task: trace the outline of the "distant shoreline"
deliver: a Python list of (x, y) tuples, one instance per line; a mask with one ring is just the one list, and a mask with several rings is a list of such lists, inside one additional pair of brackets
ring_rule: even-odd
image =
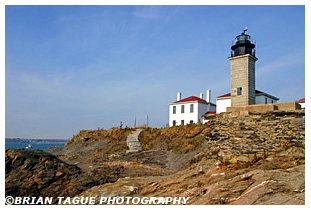
[(68, 141), (69, 140), (61, 139), (29, 139), (11, 138), (6, 138), (5, 141), (5, 150), (10, 149), (20, 149), (24, 148), (32, 150), (37, 150), (35, 149), (43, 150), (47, 149), (51, 147), (58, 146), (64, 146)]
[(66, 142), (70, 139), (35, 139), (19, 138), (5, 138), (5, 141), (7, 142), (14, 143), (12, 142), (17, 142), (17, 143), (19, 142), (32, 143), (30, 142), (35, 143), (50, 143), (55, 142), (57, 143)]

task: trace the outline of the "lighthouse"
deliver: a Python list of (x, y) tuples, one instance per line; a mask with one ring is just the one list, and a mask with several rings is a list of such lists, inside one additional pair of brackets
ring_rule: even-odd
[(247, 28), (245, 28), (241, 34), (236, 37), (234, 43), (231, 47), (231, 57), (228, 58), (230, 62), (230, 79), (231, 107), (244, 106), (248, 105), (255, 104), (255, 62), (258, 60), (255, 55), (255, 44), (251, 40), (251, 35), (246, 34)]

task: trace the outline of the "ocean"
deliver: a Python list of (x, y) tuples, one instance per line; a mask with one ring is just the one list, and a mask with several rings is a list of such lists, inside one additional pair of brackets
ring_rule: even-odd
[(7, 137), (5, 140), (5, 150), (12, 148), (26, 148), (32, 150), (44, 150), (50, 147), (57, 146), (64, 146), (65, 144), (68, 140), (58, 139), (22, 139), (16, 138), (18, 139), (12, 138), (8, 139)]

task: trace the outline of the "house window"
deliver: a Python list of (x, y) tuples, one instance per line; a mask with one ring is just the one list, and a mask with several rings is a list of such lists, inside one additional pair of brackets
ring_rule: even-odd
[(184, 125), (184, 120), (181, 120), (181, 125)]
[(173, 106), (173, 114), (176, 114), (176, 106)]
[(271, 101), (272, 105), (274, 102), (272, 99)]
[(193, 113), (194, 109), (194, 105), (192, 104), (190, 104), (190, 113)]
[(267, 104), (267, 98), (265, 98), (265, 104)]
[(181, 113), (184, 113), (184, 105), (182, 105), (181, 108)]
[(176, 120), (173, 120), (173, 126), (176, 126)]
[(242, 94), (242, 87), (238, 87), (237, 90), (237, 96), (243, 95)]
[(190, 124), (194, 123), (193, 122), (193, 120), (190, 120)]

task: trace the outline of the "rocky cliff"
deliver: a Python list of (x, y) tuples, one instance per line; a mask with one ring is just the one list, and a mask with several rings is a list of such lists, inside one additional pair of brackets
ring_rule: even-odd
[(263, 114), (253, 112), (246, 116), (237, 117), (220, 114), (212, 117), (208, 123), (203, 125), (199, 124), (165, 128), (145, 128), (139, 135), (142, 151), (135, 153), (126, 153), (126, 138), (134, 129), (115, 129), (107, 130), (82, 131), (71, 139), (64, 147), (56, 147), (48, 149), (46, 153), (41, 151), (11, 150), (6, 151), (6, 195), (21, 196), (47, 196), (51, 193), (70, 196), (107, 196), (128, 195), (141, 197), (146, 196), (182, 196), (191, 197), (186, 204), (305, 204), (305, 122), (304, 111), (286, 112), (277, 111)]

